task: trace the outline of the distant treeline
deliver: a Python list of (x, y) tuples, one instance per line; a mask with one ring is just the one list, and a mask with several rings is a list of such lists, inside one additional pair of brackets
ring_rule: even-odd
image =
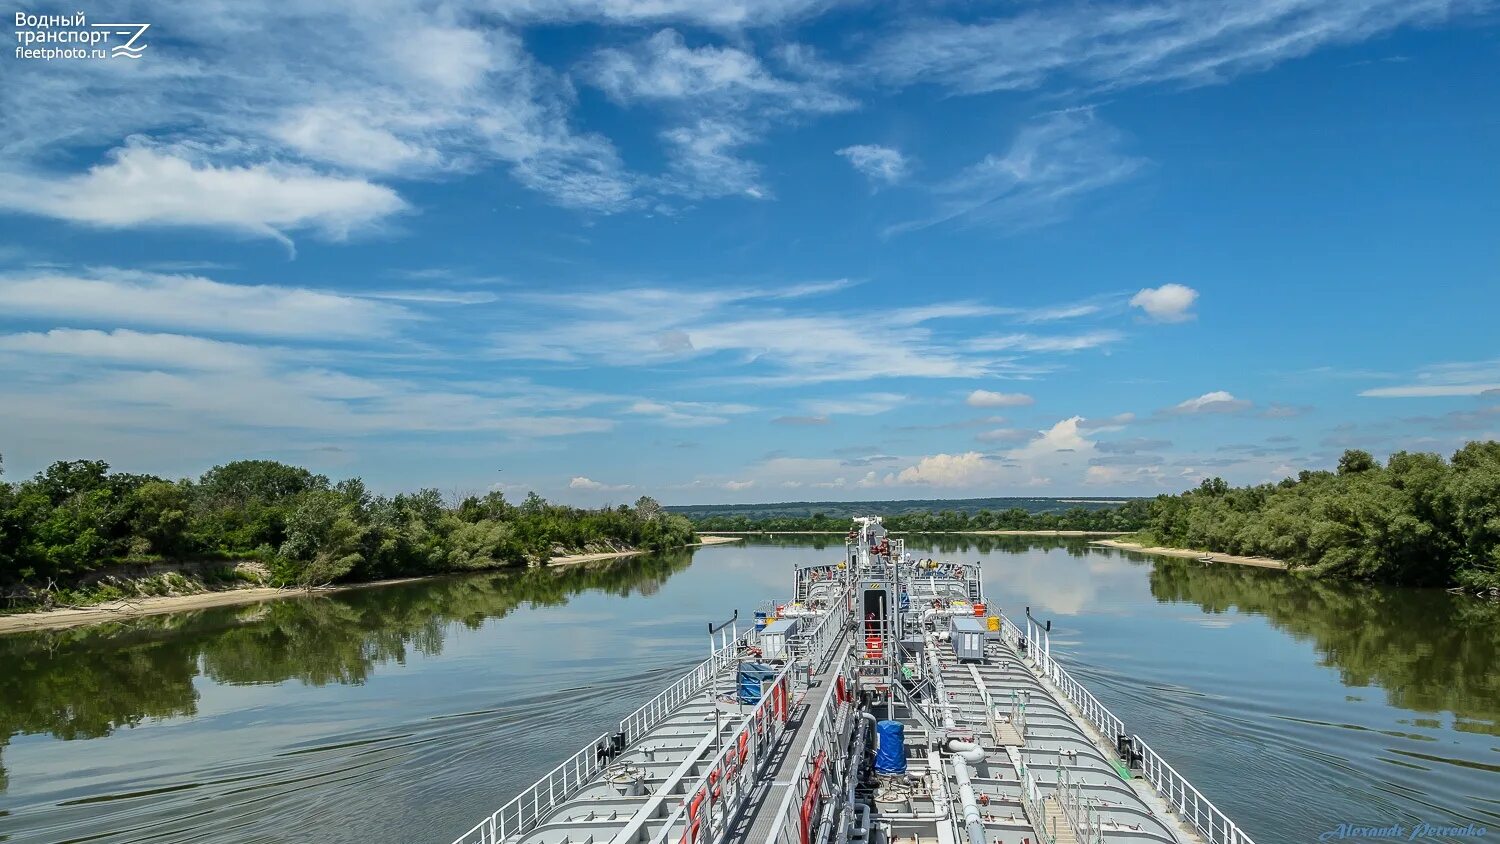
[(466, 498), (454, 508), (432, 489), (389, 497), (371, 494), (358, 478), (336, 483), (302, 468), (271, 461), (237, 461), (213, 468), (196, 481), (114, 472), (103, 461), (58, 461), (28, 481), (0, 484), (0, 586), (68, 584), (109, 566), (214, 559), (255, 559), (265, 564), (275, 584), (308, 585), (522, 565), (561, 552), (602, 548), (661, 549), (689, 544), (695, 535), (689, 520), (666, 512), (653, 500), (643, 496), (634, 506), (586, 510), (548, 503), (534, 493), (515, 506), (497, 492)]
[[(974, 513), (938, 511), (885, 516), (884, 524), (893, 531), (1038, 530), (1113, 530), (1138, 532), (1138, 539), (1148, 544), (1275, 558), (1309, 574), (1406, 585), (1500, 587), (1500, 442), (1471, 442), (1447, 460), (1436, 454), (1397, 452), (1383, 466), (1366, 451), (1346, 450), (1334, 471), (1305, 471), (1278, 483), (1236, 488), (1215, 477), (1180, 495), (1131, 500), (1111, 509), (1034, 513), (1018, 508)], [(753, 519), (740, 515), (695, 519), (699, 531), (843, 531), (849, 520), (815, 512), (812, 516)]]
[[(1117, 506), (1094, 510), (1077, 507), (1060, 512), (1032, 512), (1019, 507), (998, 511), (982, 509), (974, 513), (948, 509), (887, 515), (875, 503), (867, 513), (882, 515), (883, 524), (890, 530), (898, 532), (935, 532), (989, 530), (1051, 530), (1132, 531), (1144, 527), (1150, 502), (1144, 499), (1134, 499)], [(701, 531), (764, 531), (768, 532), (821, 531), (843, 532), (850, 527), (850, 519), (818, 512), (806, 517), (776, 517), (753, 519), (745, 515), (718, 515), (695, 519), (693, 523)]]
[(1073, 509), (1096, 510), (1116, 507), (1133, 499), (1104, 496), (1092, 496), (1085, 498), (1019, 497), (997, 497), (966, 499), (920, 499), (865, 501), (814, 501), (742, 504), (672, 505), (665, 508), (696, 521), (716, 517), (745, 517), (756, 521), (775, 518), (808, 518), (820, 513), (829, 518), (839, 520), (875, 513), (887, 517), (909, 514), (944, 512), (962, 513), (971, 516), (986, 512), (993, 514), (1014, 510), (1035, 514), (1044, 513), (1060, 514)]

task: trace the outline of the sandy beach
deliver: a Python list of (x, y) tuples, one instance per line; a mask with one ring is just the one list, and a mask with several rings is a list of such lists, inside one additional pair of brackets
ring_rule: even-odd
[(1171, 557), (1194, 559), (1209, 557), (1216, 563), (1226, 563), (1266, 568), (1286, 570), (1288, 566), (1285, 562), (1263, 557), (1249, 557), (1209, 552), (1199, 550), (1146, 546), (1136, 543), (1117, 540), (1094, 540), (1090, 544), (1105, 546), (1125, 550)]
[[(294, 588), (251, 587), (185, 595), (139, 598), (126, 601), (113, 601), (76, 609), (62, 609), (0, 616), (0, 634), (45, 629), (70, 627), (122, 620), (136, 617), (249, 603), (306, 595), (310, 591)], [(562, 556), (549, 559), (548, 567), (563, 566), (638, 555), (644, 551), (616, 552)], [(413, 582), (423, 578), (400, 578), (323, 587), (311, 590), (311, 594), (329, 594), (344, 591)], [(701, 536), (698, 542), (686, 547), (706, 546), (741, 541), (739, 537)]]

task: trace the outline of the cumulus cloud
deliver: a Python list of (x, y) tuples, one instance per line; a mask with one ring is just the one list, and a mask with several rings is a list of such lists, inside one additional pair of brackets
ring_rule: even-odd
[(966, 400), (966, 404), (971, 407), (982, 408), (1025, 406), (1034, 404), (1035, 400), (1032, 396), (1022, 393), (1007, 393), (976, 389), (970, 393)]
[(1195, 315), (1190, 310), (1200, 294), (1194, 289), (1180, 284), (1169, 283), (1156, 288), (1145, 288), (1136, 293), (1129, 301), (1130, 306), (1141, 308), (1150, 319), (1160, 322), (1180, 322), (1193, 319)]
[(1207, 393), (1197, 397), (1185, 400), (1169, 409), (1170, 414), (1203, 414), (1238, 413), (1249, 409), (1252, 405), (1251, 401), (1238, 399), (1227, 391), (1220, 390)]
[(963, 487), (970, 486), (991, 475), (991, 468), (984, 453), (970, 451), (962, 454), (952, 455), (944, 453), (924, 457), (914, 465), (904, 469), (896, 475), (896, 483), (926, 485), (944, 487)]
[(853, 145), (838, 150), (836, 154), (846, 159), (854, 169), (873, 181), (889, 185), (902, 181), (908, 173), (909, 161), (898, 149), (876, 145)]

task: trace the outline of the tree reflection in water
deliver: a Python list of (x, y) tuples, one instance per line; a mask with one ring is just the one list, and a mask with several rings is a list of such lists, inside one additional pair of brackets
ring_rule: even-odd
[[(488, 620), (503, 618), (520, 606), (559, 606), (581, 592), (597, 590), (620, 596), (654, 594), (668, 578), (692, 564), (691, 551), (677, 551), (574, 566), (448, 577), (242, 606), (145, 617), (106, 625), (0, 636), (0, 749), (16, 734), (47, 733), (64, 740), (97, 738), (150, 719), (195, 715), (199, 698), (193, 682), (200, 674), (222, 684), (240, 685), (297, 681), (312, 685), (364, 683), (381, 664), (404, 663), (410, 653), (439, 654), (452, 623), (476, 629)], [(0, 792), (7, 787), (6, 771), (0, 763)]]

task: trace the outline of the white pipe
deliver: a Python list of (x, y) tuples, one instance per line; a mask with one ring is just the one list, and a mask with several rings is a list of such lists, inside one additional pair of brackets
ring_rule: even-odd
[(946, 749), (968, 763), (977, 764), (985, 760), (986, 752), (976, 743), (963, 741), (955, 739), (950, 739), (945, 742)]
[[(955, 779), (960, 786), (959, 793), (969, 844), (987, 844), (975, 794), (969, 780), (968, 761), (978, 762), (984, 758), (984, 751), (977, 744), (955, 740), (950, 740), (945, 743), (955, 754), (953, 761)], [(943, 686), (940, 671), (933, 672), (936, 694), (939, 700), (946, 700), (946, 692)], [(944, 707), (943, 712), (943, 724), (946, 729), (956, 729), (951, 707)], [(926, 644), (932, 649), (932, 638)]]

